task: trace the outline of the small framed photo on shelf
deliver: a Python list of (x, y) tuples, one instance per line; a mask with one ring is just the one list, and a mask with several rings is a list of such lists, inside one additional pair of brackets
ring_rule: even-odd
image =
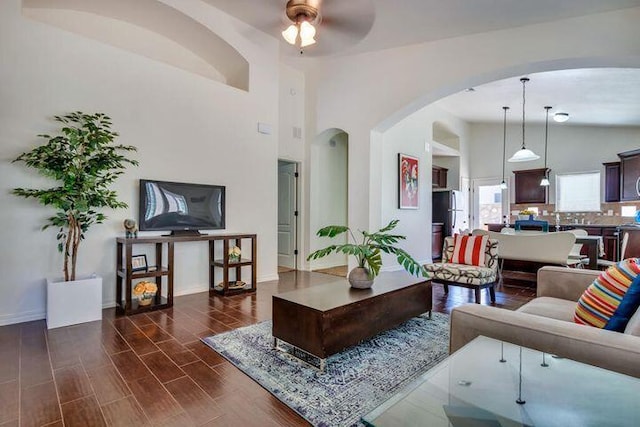
[(131, 257), (132, 267), (132, 271), (147, 271), (148, 269), (147, 260), (146, 255), (142, 254), (143, 255), (134, 255)]

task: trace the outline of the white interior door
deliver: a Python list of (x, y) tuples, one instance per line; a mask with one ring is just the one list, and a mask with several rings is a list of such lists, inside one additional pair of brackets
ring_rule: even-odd
[(473, 216), (472, 220), (473, 228), (477, 228), (486, 229), (485, 224), (498, 224), (503, 222), (503, 216), (508, 215), (509, 209), (508, 190), (503, 190), (500, 188), (501, 178), (490, 178), (488, 179), (479, 179), (473, 180), (473, 195), (472, 199), (473, 207)]
[(296, 202), (296, 163), (280, 161), (278, 163), (278, 266), (292, 268), (296, 268)]

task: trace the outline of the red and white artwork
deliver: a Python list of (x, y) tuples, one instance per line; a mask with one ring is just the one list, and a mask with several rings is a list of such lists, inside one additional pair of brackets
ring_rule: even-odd
[(419, 203), (419, 160), (418, 158), (403, 154), (398, 154), (399, 164), (399, 209), (418, 209)]

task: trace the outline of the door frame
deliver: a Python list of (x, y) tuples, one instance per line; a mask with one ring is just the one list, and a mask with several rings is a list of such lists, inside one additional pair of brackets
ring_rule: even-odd
[[(499, 185), (503, 180), (499, 177), (492, 177), (490, 178), (481, 178), (471, 179), (471, 192), (470, 197), (471, 207), (470, 212), (471, 218), (470, 222), (471, 222), (472, 229), (482, 228), (478, 222), (479, 218), (479, 202), (477, 188), (480, 186), (486, 186)], [(502, 209), (503, 217), (505, 214), (510, 215), (510, 194), (511, 184), (510, 179), (507, 179), (508, 188), (503, 190), (502, 191)]]

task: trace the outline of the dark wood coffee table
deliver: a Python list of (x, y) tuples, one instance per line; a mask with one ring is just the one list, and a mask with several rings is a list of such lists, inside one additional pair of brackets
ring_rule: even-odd
[(282, 349), (278, 344), (280, 340), (319, 359), (319, 366), (322, 371), (325, 366), (327, 357), (377, 334), (392, 328), (413, 317), (432, 310), (432, 294), (431, 281), (424, 278), (418, 278), (402, 271), (381, 274), (376, 278), (372, 288), (366, 290), (352, 289), (346, 279), (336, 278), (336, 281), (280, 294), (273, 296), (273, 327), (274, 347)]

